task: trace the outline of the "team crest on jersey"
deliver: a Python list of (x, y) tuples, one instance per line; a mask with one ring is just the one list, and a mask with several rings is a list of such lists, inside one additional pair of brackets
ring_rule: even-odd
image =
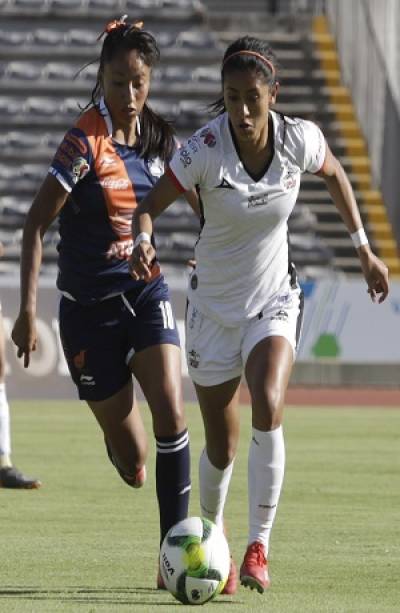
[(199, 133), (202, 138), (205, 145), (211, 148), (215, 147), (216, 143), (216, 138), (209, 128), (205, 128)]
[(73, 160), (71, 168), (72, 172), (72, 178), (75, 184), (86, 176), (90, 169), (90, 167), (86, 159), (82, 157), (78, 157)]
[(253, 195), (248, 198), (248, 208), (252, 208), (260, 206), (263, 206), (268, 204), (268, 195), (267, 191), (262, 193)]
[(154, 158), (154, 159), (149, 160), (149, 164), (148, 164), (151, 175), (156, 177), (160, 177), (163, 175), (164, 171), (164, 165), (162, 161), (158, 158)]
[(288, 163), (285, 166), (284, 176), (283, 174), (282, 179), (282, 183), (283, 187), (287, 190), (292, 189), (296, 186), (298, 173), (298, 169), (294, 166), (293, 166)]

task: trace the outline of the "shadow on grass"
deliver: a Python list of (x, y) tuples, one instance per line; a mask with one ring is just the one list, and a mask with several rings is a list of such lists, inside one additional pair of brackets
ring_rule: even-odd
[[(131, 587), (95, 588), (81, 586), (47, 589), (30, 586), (19, 587), (13, 586), (4, 586), (0, 588), (0, 599), (28, 599), (32, 601), (62, 601), (80, 603), (87, 603), (125, 605), (130, 606), (134, 605), (149, 604), (156, 606), (175, 606), (179, 603), (166, 591), (162, 592), (156, 588), (136, 586)], [(239, 605), (244, 604), (240, 601), (234, 602), (230, 599), (222, 600), (221, 597), (212, 604), (222, 604)], [(165, 594), (165, 599), (159, 600), (153, 600), (150, 596), (160, 596)], [(144, 598), (140, 599), (141, 594)]]

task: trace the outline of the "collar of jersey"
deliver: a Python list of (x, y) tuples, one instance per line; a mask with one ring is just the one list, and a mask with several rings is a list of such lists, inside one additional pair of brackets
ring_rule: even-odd
[[(103, 117), (106, 124), (109, 136), (112, 137), (113, 133), (113, 126), (111, 116), (107, 107), (103, 95), (99, 101), (99, 108), (100, 112)], [(136, 126), (137, 134), (140, 135), (140, 123), (138, 115), (136, 118)]]

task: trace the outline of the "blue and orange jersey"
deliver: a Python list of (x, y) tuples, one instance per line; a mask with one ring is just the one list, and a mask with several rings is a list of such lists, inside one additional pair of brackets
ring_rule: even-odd
[(60, 233), (57, 288), (84, 304), (90, 304), (111, 295), (120, 293), (144, 283), (133, 280), (129, 274), (127, 260), (132, 252), (133, 240), (131, 229), (132, 212), (164, 172), (163, 163), (160, 158), (144, 159), (135, 147), (119, 144), (113, 138), (112, 120), (102, 99), (98, 107), (94, 107), (83, 113), (74, 126), (67, 132), (54, 157), (49, 172), (63, 185), (69, 196), (60, 214)]

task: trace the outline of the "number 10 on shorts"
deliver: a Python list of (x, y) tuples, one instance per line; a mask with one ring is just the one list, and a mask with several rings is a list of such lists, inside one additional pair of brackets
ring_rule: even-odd
[(162, 314), (163, 320), (164, 329), (169, 329), (173, 330), (175, 327), (175, 323), (174, 319), (171, 305), (169, 301), (160, 301), (159, 306)]

